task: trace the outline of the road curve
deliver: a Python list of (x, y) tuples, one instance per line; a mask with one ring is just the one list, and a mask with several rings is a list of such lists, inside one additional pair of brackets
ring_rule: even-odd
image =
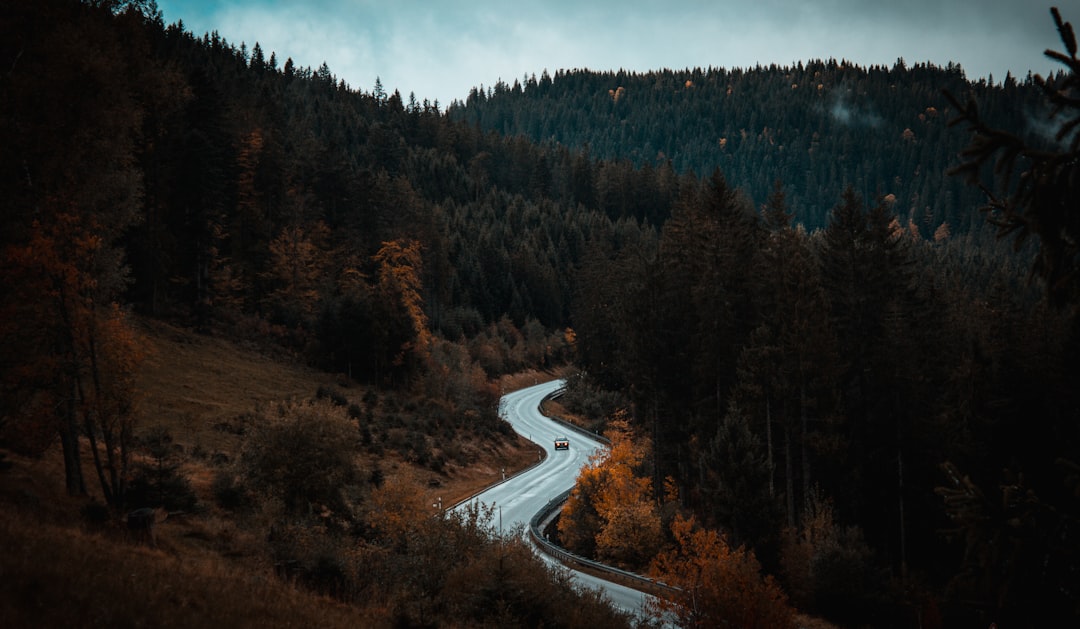
[[(547, 455), (541, 463), (478, 494), (461, 504), (481, 503), (495, 506), (496, 526), (508, 531), (521, 524), (527, 532), (530, 519), (545, 506), (549, 500), (574, 486), (579, 471), (593, 452), (605, 446), (599, 442), (576, 432), (566, 431), (558, 424), (540, 413), (539, 408), (542, 399), (563, 386), (563, 381), (557, 380), (517, 391), (504, 395), (500, 402), (500, 413), (513, 427), (517, 433), (537, 444)], [(583, 587), (602, 590), (615, 607), (632, 614), (641, 614), (643, 602), (649, 597), (640, 591), (573, 570), (569, 570), (575, 581)], [(569, 437), (570, 450), (554, 450), (554, 439), (562, 436)], [(557, 563), (539, 551), (539, 555), (550, 563)]]

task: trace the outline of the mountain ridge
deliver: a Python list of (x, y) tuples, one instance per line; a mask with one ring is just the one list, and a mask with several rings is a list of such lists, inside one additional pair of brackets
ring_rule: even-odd
[(979, 192), (946, 175), (968, 139), (963, 130), (948, 128), (955, 112), (941, 91), (977, 99), (988, 113), (989, 123), (1005, 128), (1025, 128), (1038, 110), (1038, 92), (1029, 76), (1020, 81), (1010, 75), (1003, 82), (967, 81), (960, 66), (927, 64), (862, 67), (830, 58), (787, 66), (760, 66), (750, 69), (701, 68), (644, 72), (565, 70), (509, 85), (501, 82), (488, 89), (474, 88), (464, 102), (456, 101), (447, 109), (450, 118), (509, 136), (521, 135), (539, 143), (555, 143), (582, 150), (597, 160), (628, 160), (637, 167), (670, 165), (679, 174), (691, 172), (704, 177), (718, 168), (759, 205), (764, 203), (776, 180), (782, 183), (797, 220), (810, 230), (824, 227), (839, 191), (850, 184), (866, 198), (889, 196), (901, 218), (911, 220), (927, 238), (944, 222), (956, 233), (965, 232), (977, 222), (967, 210), (981, 201)]

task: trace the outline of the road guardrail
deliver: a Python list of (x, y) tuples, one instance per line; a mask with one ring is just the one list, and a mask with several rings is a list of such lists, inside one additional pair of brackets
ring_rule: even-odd
[[(674, 592), (675, 588), (654, 579), (592, 560), (575, 554), (550, 541), (544, 534), (542, 529), (545, 522), (559, 509), (565, 504), (572, 492), (572, 488), (565, 491), (548, 501), (544, 507), (531, 518), (529, 528), (530, 537), (543, 552), (563, 564), (575, 564), (631, 582), (650, 589), (661, 589)], [(595, 435), (561, 418), (546, 415), (552, 420), (589, 437), (610, 444), (607, 438)], [(544, 398), (545, 401), (560, 396), (565, 389), (561, 388)]]

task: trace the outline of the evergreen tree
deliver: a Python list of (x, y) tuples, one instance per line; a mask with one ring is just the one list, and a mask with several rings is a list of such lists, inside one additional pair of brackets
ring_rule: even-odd
[[(849, 492), (836, 497), (844, 515), (863, 522), (874, 544), (897, 544), (902, 535), (895, 523), (895, 506), (898, 502), (897, 471), (903, 460), (899, 439), (904, 431), (905, 418), (894, 394), (898, 376), (890, 350), (899, 351), (901, 343), (890, 335), (899, 329), (894, 323), (911, 315), (907, 241), (884, 202), (867, 210), (850, 186), (833, 212), (832, 222), (822, 235), (820, 254), (823, 278), (828, 298), (830, 318), (844, 363), (841, 373), (841, 416), (846, 453), (851, 457), (834, 473), (845, 475)], [(902, 561), (898, 550), (895, 560), (898, 566)]]
[(735, 380), (735, 365), (740, 347), (753, 325), (752, 301), (748, 284), (749, 270), (759, 239), (756, 218), (739, 192), (729, 187), (723, 175), (717, 170), (699, 191), (686, 191), (663, 230), (659, 252), (662, 271), (660, 301), (663, 305), (660, 328), (672, 361), (671, 369), (663, 373), (663, 386), (674, 403), (689, 404), (688, 408), (668, 410), (679, 420), (664, 424), (658, 431), (657, 453), (662, 477), (672, 472), (679, 479), (697, 476), (696, 456), (678, 452), (695, 435), (712, 434), (726, 407), (726, 397)]
[[(79, 437), (88, 436), (107, 503), (117, 506), (123, 502), (121, 480), (126, 472), (126, 453), (130, 404), (130, 363), (114, 363), (114, 346), (128, 332), (114, 306), (128, 282), (121, 237), (138, 220), (142, 188), (136, 153), (143, 113), (135, 87), (125, 81), (128, 62), (109, 12), (86, 4), (73, 8), (51, 3), (41, 8), (15, 8), (15, 16), (27, 27), (15, 31), (21, 54), (5, 76), (5, 97), (0, 100), (0, 120), (9, 143), (2, 159), (6, 166), (0, 187), (7, 204), (2, 229), (2, 328), (4, 389), (28, 405), (43, 395), (52, 409), (64, 456), (66, 490), (74, 494), (86, 493)], [(93, 438), (105, 429), (105, 452), (113, 475), (108, 475)], [(89, 80), (100, 89), (83, 89)]]

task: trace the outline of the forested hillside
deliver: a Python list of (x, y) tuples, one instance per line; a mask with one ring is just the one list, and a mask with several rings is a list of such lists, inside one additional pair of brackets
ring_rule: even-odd
[[(1075, 544), (1065, 541), (1075, 516), (1076, 413), (1075, 241), (1073, 228), (1076, 146), (1072, 117), (1059, 115), (1073, 84), (1064, 71), (1054, 78), (968, 82), (958, 66), (862, 67), (831, 60), (742, 70), (717, 68), (639, 73), (566, 70), (475, 91), (448, 112), (456, 120), (550, 146), (575, 146), (595, 160), (595, 196), (578, 200), (611, 216), (634, 216), (660, 228), (636, 241), (592, 249), (577, 277), (573, 322), (582, 377), (574, 381), (566, 403), (581, 409), (631, 409), (632, 442), (647, 440), (649, 455), (615, 455), (590, 472), (565, 510), (559, 533), (571, 549), (644, 570), (654, 518), (673, 526), (672, 497), (734, 546), (745, 545), (780, 579), (794, 604), (851, 626), (911, 626), (944, 617), (945, 626), (1051, 618), (1050, 610), (1076, 618)], [(669, 216), (633, 208), (613, 161), (626, 158), (642, 171), (703, 174), (703, 187), (683, 186)], [(652, 494), (625, 493), (638, 510), (611, 510), (610, 484), (631, 473), (651, 480)], [(1067, 52), (1056, 57), (1075, 73), (1071, 30), (1059, 24)], [(987, 221), (1022, 236), (1014, 249), (994, 237)], [(992, 189), (1017, 180), (1017, 197), (989, 196)], [(1033, 164), (1055, 164), (1051, 170), (1014, 178)], [(985, 191), (949, 171), (958, 170), (989, 186)], [(977, 121), (978, 143), (958, 120)], [(1045, 280), (1047, 299), (1028, 271)]]
[[(1080, 70), (1072, 28), (1058, 22), (1067, 53), (1056, 53), (1070, 74), (997, 88), (956, 86), (957, 73), (922, 70), (949, 91), (927, 126), (941, 131), (935, 144), (956, 147), (912, 166), (947, 187), (984, 182), (978, 203), (957, 195), (938, 197), (971, 224), (963, 232), (947, 220), (930, 233), (904, 202), (840, 175), (820, 228), (807, 229), (792, 200), (801, 190), (779, 176), (763, 200), (745, 192), (766, 182), (745, 170), (765, 162), (722, 161), (699, 189), (685, 189), (656, 237), (592, 252), (579, 276), (573, 319), (583, 376), (573, 382), (565, 403), (582, 408), (632, 409), (630, 443), (648, 442), (648, 455), (616, 456), (598, 464), (564, 510), (559, 532), (568, 547), (632, 567), (644, 565), (635, 551), (655, 520), (680, 531), (679, 505), (724, 535), (729, 548), (748, 548), (783, 585), (792, 602), (848, 626), (977, 626), (994, 622), (1038, 626), (1057, 616), (1078, 618), (1075, 541), (1078, 408), (1076, 222), (1077, 108), (1073, 95)], [(611, 510), (610, 489), (592, 478), (650, 478), (652, 494), (631, 493), (633, 515)], [(711, 547), (712, 542), (686, 536), (679, 554), (647, 562), (665, 581), (698, 587), (670, 568), (688, 563), (686, 548)], [(895, 168), (897, 161), (868, 127), (846, 141), (868, 160)], [(1050, 121), (1057, 138), (1030, 135), (1030, 124), (1002, 113), (1033, 108), (1058, 112)], [(531, 90), (554, 90), (558, 82), (496, 92), (485, 103), (517, 102), (521, 120), (529, 120)], [(944, 172), (950, 154), (968, 179)], [(588, 138), (593, 125), (581, 124), (570, 132)], [(921, 72), (893, 69), (895, 82)], [(732, 615), (739, 604), (728, 602), (714, 607)], [(729, 589), (746, 582), (723, 575)], [(630, 91), (605, 105), (616, 110)], [(534, 110), (560, 108), (560, 98)], [(922, 103), (905, 114), (925, 115)]]
[[(558, 527), (564, 545), (728, 602), (688, 623), (709, 626), (748, 613), (747, 627), (800, 609), (849, 626), (1044, 626), (1046, 618), (1080, 618), (1080, 551), (1076, 542), (1080, 389), (1076, 199), (1075, 37), (1060, 23), (1068, 72), (1042, 80), (968, 83), (958, 67), (861, 68), (832, 60), (768, 68), (609, 73), (569, 70), (483, 90), (443, 112), (439, 103), (345, 84), (329, 67), (302, 68), (272, 51), (163, 23), (151, 0), (46, 0), (5, 5), (0, 16), (0, 282), (0, 446), (21, 456), (60, 448), (67, 492), (99, 495), (113, 513), (129, 508), (130, 459), (139, 431), (136, 383), (147, 353), (131, 320), (133, 312), (307, 364), (374, 391), (369, 399), (286, 403), (253, 414), (237, 472), (216, 488), (239, 509), (244, 489), (272, 491), (262, 533), (287, 560), (296, 540), (307, 540), (314, 588), (363, 599), (364, 564), (333, 572), (349, 548), (403, 580), (380, 583), (401, 624), (429, 622), (438, 609), (413, 605), (444, 584), (415, 581), (411, 539), (430, 551), (453, 529), (396, 526), (369, 514), (388, 511), (351, 463), (357, 434), (369, 454), (390, 437), (434, 470), (444, 460), (415, 445), (467, 435), (495, 445), (509, 432), (497, 415), (497, 376), (529, 367), (574, 366), (566, 407), (611, 420), (616, 448), (586, 472)], [(537, 624), (546, 608), (520, 590), (497, 589), (452, 603), (464, 621)], [(302, 442), (313, 454), (339, 482), (280, 481), (275, 462)], [(567, 623), (581, 626), (609, 616), (598, 604)], [(440, 579), (460, 572), (444, 561)]]
[[(56, 2), (8, 8), (4, 53), (11, 61), (4, 98), (4, 246), (15, 247), (39, 238), (73, 238), (91, 232), (106, 255), (83, 261), (106, 301), (117, 299), (153, 316), (177, 318), (202, 328), (274, 339), (311, 362), (373, 382), (404, 384), (418, 369), (417, 350), (433, 332), (453, 341), (485, 339), (472, 353), (491, 374), (520, 368), (525, 362), (543, 362), (561, 347), (561, 327), (567, 323), (571, 274), (589, 241), (619, 234), (620, 223), (573, 202), (590, 184), (585, 158), (566, 149), (542, 149), (526, 141), (487, 134), (447, 119), (434, 104), (383, 92), (378, 84), (369, 92), (345, 85), (326, 68), (300, 68), (259, 47), (225, 42), (215, 33), (200, 36), (125, 12), (111, 20), (95, 16), (94, 3)], [(668, 207), (676, 195), (677, 181), (658, 177), (645, 182), (656, 204)]]
[[(5, 540), (27, 551), (0, 559), (5, 576), (0, 616), (13, 627), (57, 623), (143, 624), (151, 622), (213, 624), (225, 617), (220, 591), (248, 592), (242, 584), (280, 577), (284, 587), (312, 590), (318, 597), (298, 597), (284, 614), (330, 621), (317, 607), (345, 605), (362, 626), (429, 626), (437, 617), (475, 626), (537, 625), (551, 604), (563, 610), (555, 626), (620, 626), (626, 621), (595, 596), (581, 594), (538, 561), (524, 543), (499, 541), (487, 512), (434, 518), (424, 494), (455, 468), (498, 465), (517, 439), (497, 414), (498, 374), (565, 363), (570, 354), (565, 331), (573, 266), (595, 233), (618, 233), (618, 223), (564, 202), (575, 155), (483, 134), (446, 119), (433, 104), (348, 87), (325, 68), (300, 68), (270, 52), (163, 24), (152, 1), (47, 0), (0, 7), (0, 199), (0, 460)], [(150, 343), (138, 321), (154, 318), (276, 358), (324, 369), (337, 384), (297, 397), (284, 383), (263, 382), (283, 398), (204, 425), (202, 413), (234, 378), (228, 361), (201, 364), (202, 375), (175, 369), (176, 381), (145, 390), (147, 364), (179, 361), (180, 355), (150, 354), (165, 345)], [(120, 527), (131, 510), (162, 505), (183, 512), (176, 538), (131, 559)], [(181, 556), (194, 584), (153, 562), (162, 552)], [(48, 500), (56, 492), (25, 489), (27, 470), (50, 470), (33, 482), (67, 491), (68, 500)], [(227, 408), (254, 404), (253, 392), (238, 385)], [(388, 481), (396, 468), (423, 470), (412, 484)], [(206, 453), (208, 432), (235, 445)], [(266, 593), (236, 596), (241, 611)], [(193, 384), (223, 373), (213, 392)], [(133, 586), (118, 579), (136, 573), (150, 576)], [(43, 549), (70, 548), (53, 560)], [(223, 570), (230, 587), (213, 585)]]
[[(1029, 134), (1047, 133), (1044, 122), (1048, 109), (1040, 102), (1031, 77), (998, 77), (999, 82), (969, 82), (960, 67), (925, 64), (863, 67), (842, 60), (828, 59), (744, 69), (701, 68), (647, 72), (566, 70), (473, 90), (465, 101), (451, 104), (449, 115), (485, 130), (583, 149), (597, 160), (630, 159), (637, 167), (664, 168), (706, 177), (717, 167), (758, 204), (764, 203), (776, 180), (781, 181), (796, 222), (811, 230), (824, 227), (839, 191), (850, 185), (864, 199), (888, 196), (894, 200), (893, 210), (904, 223), (912, 222), (927, 239), (944, 223), (955, 233), (965, 232), (980, 220), (967, 209), (982, 201), (979, 191), (945, 175), (967, 140), (948, 125), (950, 107), (941, 90), (978, 99), (989, 123)], [(585, 203), (609, 211), (628, 212), (616, 192), (623, 184), (597, 172), (598, 195)]]

